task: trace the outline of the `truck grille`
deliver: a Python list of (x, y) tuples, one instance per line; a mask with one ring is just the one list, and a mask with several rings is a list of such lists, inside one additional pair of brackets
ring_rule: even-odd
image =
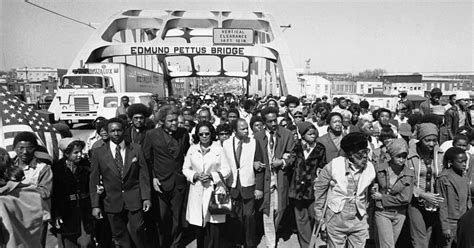
[(89, 111), (89, 102), (87, 97), (83, 98), (74, 98), (74, 101), (75, 111), (81, 112), (85, 112)]

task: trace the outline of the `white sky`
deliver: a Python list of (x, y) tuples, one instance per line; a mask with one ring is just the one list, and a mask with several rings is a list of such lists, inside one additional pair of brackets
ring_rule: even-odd
[[(382, 68), (390, 72), (474, 72), (473, 56), (474, 52), (474, 1), (461, 1), (294, 1), (249, 0), (243, 1), (220, 0), (210, 1), (186, 0), (123, 1), (73, 0), (30, 0), (34, 3), (74, 18), (97, 25), (120, 10), (129, 9), (161, 9), (263, 11), (271, 13), (280, 25), (292, 24), (284, 33), (295, 67), (304, 68), (304, 60), (311, 58), (311, 71), (342, 72), (355, 72), (367, 69)], [(32, 6), (21, 0), (0, 0), (0, 70), (21, 67), (45, 66), (63, 68), (69, 68), (74, 58), (94, 30)]]

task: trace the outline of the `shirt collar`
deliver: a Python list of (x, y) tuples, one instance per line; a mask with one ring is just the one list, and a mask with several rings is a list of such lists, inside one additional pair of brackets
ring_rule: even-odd
[[(36, 169), (37, 165), (37, 161), (35, 157), (33, 157), (33, 158), (28, 165), (26, 165), (21, 169), (25, 170), (29, 170), (30, 168), (35, 169)], [(20, 159), (17, 157), (16, 161), (15, 159), (15, 164), (16, 166), (20, 166)]]
[[(118, 145), (113, 142), (111, 141), (109, 142), (111, 151), (115, 151), (115, 150), (117, 146)], [(125, 149), (125, 142), (123, 139), (122, 141), (119, 145), (120, 145), (120, 149), (122, 150)]]

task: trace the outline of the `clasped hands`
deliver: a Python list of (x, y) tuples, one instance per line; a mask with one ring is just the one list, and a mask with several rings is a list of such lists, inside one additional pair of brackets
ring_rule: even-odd
[(194, 182), (201, 181), (201, 183), (206, 183), (211, 180), (212, 180), (212, 178), (211, 174), (203, 173), (204, 172), (199, 172), (194, 174), (193, 179)]

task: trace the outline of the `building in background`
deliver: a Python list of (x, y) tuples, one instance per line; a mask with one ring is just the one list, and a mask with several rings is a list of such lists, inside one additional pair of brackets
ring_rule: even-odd
[(320, 76), (314, 75), (299, 75), (298, 80), (303, 84), (304, 88), (305, 96), (309, 99), (313, 100), (317, 98), (321, 98), (322, 96), (326, 96), (330, 97), (331, 95), (331, 81), (328, 80)]
[(51, 80), (55, 81), (59, 80), (58, 69), (53, 68), (49, 67), (24, 67), (22, 68), (17, 68), (16, 71), (17, 78), (18, 80), (29, 81), (47, 81)]
[(383, 93), (386, 95), (397, 96), (400, 92), (404, 91), (408, 92), (409, 95), (413, 95), (424, 96), (426, 89), (426, 84), (422, 82), (423, 75), (419, 74), (415, 74), (411, 75), (385, 75), (380, 77), (383, 83)]
[(381, 81), (356, 81), (356, 94), (361, 95), (369, 95), (374, 94), (374, 93), (383, 89), (383, 82)]

